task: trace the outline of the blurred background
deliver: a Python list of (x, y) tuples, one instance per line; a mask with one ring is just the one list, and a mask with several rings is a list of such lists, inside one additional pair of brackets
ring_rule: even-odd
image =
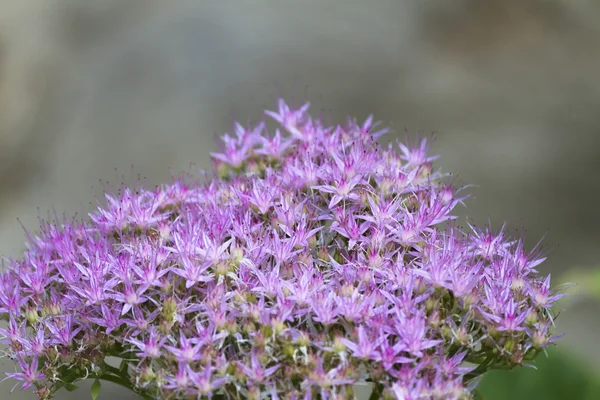
[[(313, 112), (340, 123), (350, 114), (363, 120), (369, 113), (388, 124), (401, 139), (436, 133), (434, 151), (442, 155), (437, 165), (454, 174), (458, 184), (474, 184), (467, 206), (458, 212), (475, 224), (500, 228), (505, 220), (510, 230), (521, 232), (524, 226), (530, 247), (543, 237), (548, 257), (540, 272), (552, 273), (554, 282), (581, 280), (557, 321), (558, 331), (567, 334), (548, 360), (540, 356), (538, 369), (491, 374), (481, 385), (487, 399), (600, 399), (600, 299), (593, 296), (600, 286), (600, 273), (589, 279), (600, 265), (600, 0), (523, 0), (229, 1), (106, 0), (99, 2), (68, 0), (4, 0), (0, 2), (0, 255), (20, 256), (25, 238), (20, 223), (35, 231), (38, 217), (50, 211), (84, 214), (92, 210), (104, 184), (136, 183), (138, 174), (151, 186), (185, 170), (209, 167), (209, 152), (215, 148), (215, 137), (231, 130), (232, 120), (259, 122), (264, 108), (273, 108), (280, 95), (295, 105), (310, 99)], [(128, 399), (136, 396), (105, 385), (99, 399)], [(33, 399), (31, 392), (9, 394), (11, 382), (0, 385), (0, 398)], [(61, 399), (87, 398), (86, 385), (76, 392), (59, 394)], [(9, 360), (2, 360), (1, 371), (14, 370)]]

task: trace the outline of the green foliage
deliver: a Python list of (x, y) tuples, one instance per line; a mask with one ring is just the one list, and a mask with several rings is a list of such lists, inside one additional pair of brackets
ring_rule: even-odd
[(567, 399), (588, 400), (595, 400), (600, 399), (600, 377), (595, 374), (594, 369), (586, 366), (579, 360), (554, 349), (549, 349), (549, 358), (542, 354), (535, 361), (538, 370), (527, 368), (519, 368), (509, 371), (491, 371), (486, 374), (478, 388), (486, 400), (535, 400), (539, 399), (548, 400), (563, 400)]
[(473, 400), (486, 400), (485, 396), (481, 393), (481, 391), (476, 389), (473, 394)]
[(598, 300), (600, 299), (600, 266), (595, 268), (587, 269), (573, 269), (564, 275), (561, 280), (564, 282), (574, 283), (576, 285), (574, 292)]
[(101, 384), (99, 380), (97, 378), (91, 386), (91, 394), (92, 400), (96, 400), (100, 392), (101, 388)]
[(77, 390), (78, 388), (79, 387), (74, 384), (70, 383), (65, 383), (63, 387), (68, 391), (71, 392)]

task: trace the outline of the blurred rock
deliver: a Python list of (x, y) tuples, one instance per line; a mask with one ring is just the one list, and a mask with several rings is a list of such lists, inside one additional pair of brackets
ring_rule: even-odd
[[(558, 274), (569, 267), (598, 265), (600, 179), (596, 177), (600, 167), (600, 80), (596, 79), (600, 66), (600, 3), (592, 0), (526, 0), (385, 1), (217, 2), (143, 0), (90, 2), (71, 0), (20, 0), (0, 3), (0, 255), (17, 256), (22, 250), (24, 237), (16, 217), (27, 227), (35, 230), (37, 214), (54, 208), (58, 213), (89, 212), (101, 187), (99, 180), (135, 182), (138, 173), (153, 185), (194, 164), (206, 168), (214, 137), (230, 129), (233, 117), (242, 121), (262, 119), (261, 109), (273, 107), (279, 95), (297, 103), (311, 99), (314, 111), (336, 122), (349, 114), (363, 118), (373, 111), (378, 119), (389, 122), (403, 140), (405, 126), (412, 138), (419, 128), (425, 135), (438, 130), (434, 151), (443, 154), (439, 165), (458, 174), (457, 182), (477, 184), (467, 211), (460, 211), (481, 225), (489, 219), (496, 228), (507, 218), (512, 228), (528, 227), (527, 239), (532, 245), (547, 232), (549, 260), (542, 271)], [(588, 314), (578, 323), (560, 327), (579, 338), (600, 321)]]

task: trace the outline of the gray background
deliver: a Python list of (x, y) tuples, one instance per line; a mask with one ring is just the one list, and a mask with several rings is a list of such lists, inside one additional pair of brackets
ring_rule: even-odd
[[(599, 267), (600, 177), (600, 2), (595, 0), (249, 1), (144, 1), (6, 0), (0, 3), (0, 255), (17, 256), (23, 252), (24, 235), (17, 219), (34, 231), (39, 217), (49, 210), (71, 213), (91, 211), (105, 179), (112, 184), (135, 183), (138, 173), (154, 185), (181, 171), (207, 167), (215, 136), (230, 130), (232, 119), (258, 121), (264, 108), (273, 108), (279, 95), (296, 103), (311, 99), (313, 111), (339, 122), (349, 114), (363, 119), (370, 113), (389, 124), (402, 139), (420, 130), (425, 136), (436, 130), (435, 152), (443, 155), (437, 165), (456, 174), (458, 183), (475, 183), (467, 208), (459, 212), (481, 226), (489, 221), (497, 228), (507, 219), (511, 229), (527, 228), (527, 242), (533, 246), (544, 234), (549, 257), (541, 270), (558, 278), (571, 267)], [(599, 367), (599, 304), (581, 299), (558, 319), (559, 330), (568, 333), (561, 345)], [(115, 389), (103, 391), (100, 398), (133, 398)], [(89, 394), (83, 389), (58, 398), (86, 398)], [(11, 398), (33, 398), (32, 393), (16, 393)], [(3, 382), (0, 393), (8, 393), (12, 384)], [(2, 361), (2, 370), (13, 370), (9, 362)]]

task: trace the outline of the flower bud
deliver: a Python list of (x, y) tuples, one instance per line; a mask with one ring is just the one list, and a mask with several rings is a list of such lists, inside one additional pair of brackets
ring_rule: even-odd
[(529, 325), (533, 325), (538, 322), (539, 319), (536, 311), (533, 310), (529, 312), (525, 320), (526, 324)]
[(446, 340), (450, 339), (452, 335), (452, 331), (451, 330), (447, 325), (443, 325), (440, 329), (440, 332), (443, 338)]
[(522, 278), (514, 278), (511, 285), (511, 289), (516, 292), (520, 292), (525, 287), (525, 283)]
[(537, 349), (545, 348), (549, 341), (545, 333), (541, 331), (536, 330), (532, 336), (532, 342), (533, 346)]
[(415, 290), (417, 294), (422, 294), (426, 292), (429, 288), (429, 287), (425, 281), (421, 278), (420, 277), (415, 280)]
[(242, 247), (238, 246), (234, 246), (230, 249), (231, 259), (234, 261), (235, 265), (239, 266), (244, 257), (244, 250)]
[(229, 272), (230, 268), (228, 261), (224, 260), (220, 260), (215, 264), (214, 268), (215, 274), (217, 277), (222, 276), (224, 276)]
[(39, 319), (38, 310), (30, 306), (29, 305), (26, 309), (25, 314), (26, 318), (30, 323), (34, 324), (38, 322)]
[(286, 329), (286, 325), (281, 320), (277, 318), (273, 318), (271, 321), (271, 327), (275, 336), (277, 336)]
[(235, 321), (231, 321), (228, 323), (226, 328), (228, 333), (232, 335), (238, 332), (238, 326), (236, 321), (234, 320)]
[(287, 344), (283, 346), (283, 352), (284, 356), (289, 358), (293, 358), (295, 353), (295, 348), (294, 346), (290, 344)]
[(441, 322), (441, 318), (440, 313), (438, 310), (434, 310), (429, 316), (429, 317), (428, 321), (431, 327), (435, 329), (439, 326)]
[(491, 338), (496, 339), (498, 339), (499, 338), (501, 334), (500, 333), (494, 326), (490, 326), (489, 328), (488, 326), (488, 334)]
[(260, 398), (260, 390), (254, 386), (251, 386), (248, 390), (246, 396), (247, 399), (250, 400), (259, 400)]
[(464, 326), (460, 326), (457, 330), (453, 332), (453, 334), (455, 338), (461, 345), (466, 346), (466, 345), (471, 343), (472, 342), (472, 338), (471, 337)]
[(337, 353), (341, 353), (346, 351), (346, 346), (343, 342), (341, 337), (340, 336), (336, 336), (334, 339), (332, 349), (333, 347), (333, 351)]
[(161, 321), (158, 328), (158, 332), (162, 335), (168, 335), (170, 332), (174, 324), (172, 322), (165, 319)]
[(318, 252), (318, 258), (321, 260), (329, 260), (329, 252), (326, 247), (322, 247)]
[(431, 312), (434, 308), (437, 303), (437, 301), (432, 297), (428, 297), (425, 302), (425, 307), (427, 312)]
[(515, 365), (521, 365), (523, 360), (523, 353), (520, 348), (518, 348), (511, 354), (510, 361)]
[(310, 345), (311, 341), (309, 335), (302, 331), (296, 340), (297, 345), (301, 347), (307, 347)]
[(173, 285), (172, 282), (166, 279), (161, 279), (160, 282), (160, 290), (161, 292), (166, 294), (171, 293), (173, 289)]
[(46, 386), (39, 386), (35, 391), (35, 393), (37, 396), (39, 400), (45, 400), (50, 399), (51, 392), (50, 391)]
[(57, 301), (55, 301), (51, 303), (50, 308), (50, 314), (54, 316), (57, 316), (62, 314), (62, 309), (61, 304)]
[(263, 326), (260, 330), (254, 337), (254, 343), (257, 348), (264, 348), (266, 344), (267, 340), (267, 338), (271, 336), (272, 332), (272, 330), (267, 326)]
[(174, 319), (177, 309), (177, 302), (175, 298), (171, 297), (167, 298), (163, 301), (163, 303), (162, 314), (166, 321), (173, 323)]
[(355, 290), (355, 288), (353, 284), (347, 283), (340, 288), (340, 292), (339, 295), (343, 297), (351, 297)]
[(512, 353), (515, 348), (516, 344), (513, 338), (508, 338), (505, 342), (503, 347), (507, 352)]
[(155, 379), (156, 376), (153, 370), (150, 366), (142, 366), (139, 373), (139, 378), (142, 383), (146, 383), (150, 382)]
[(468, 308), (472, 305), (476, 303), (478, 300), (478, 296), (476, 292), (474, 291), (472, 291), (463, 297), (463, 302), (464, 308)]
[(453, 198), (453, 191), (451, 187), (449, 186), (447, 186), (443, 188), (441, 192), (441, 197), (443, 204), (447, 204), (451, 202)]

